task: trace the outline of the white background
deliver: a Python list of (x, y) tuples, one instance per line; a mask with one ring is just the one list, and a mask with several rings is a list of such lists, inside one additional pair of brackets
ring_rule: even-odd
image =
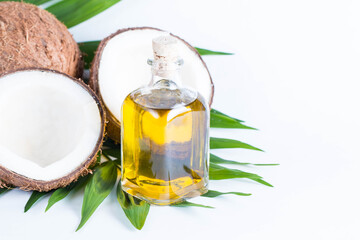
[(74, 232), (79, 222), (82, 199), (80, 195), (71, 196), (55, 205), (45, 214), (47, 199), (37, 203), (27, 214), (22, 211), (30, 193), (12, 191), (0, 197), (0, 239), (194, 239), (274, 239), (279, 240), (318, 239), (360, 239), (359, 149), (360, 121), (359, 111), (360, 95), (360, 2), (347, 0), (305, 0), (299, 1), (291, 0), (195, 0), (125, 0), (91, 20), (70, 29), (77, 41), (96, 40), (103, 38), (120, 28), (135, 26), (152, 26), (171, 31), (198, 47), (237, 53), (233, 56), (210, 56), (205, 58), (215, 83), (215, 99), (213, 107), (226, 113), (244, 120), (250, 125), (259, 128), (259, 131), (237, 130), (212, 130), (212, 135), (239, 139), (264, 149), (265, 153), (237, 149), (212, 151), (225, 158), (254, 163), (281, 163), (276, 167), (253, 167), (241, 168), (259, 174), (276, 187), (271, 188), (243, 180), (227, 180), (211, 182), (211, 188), (217, 190), (250, 192), (254, 194), (249, 197), (225, 196), (214, 199), (196, 198), (195, 202), (211, 205), (217, 209), (152, 207), (142, 232), (135, 230), (128, 221), (118, 204), (113, 192), (98, 209), (80, 232)]

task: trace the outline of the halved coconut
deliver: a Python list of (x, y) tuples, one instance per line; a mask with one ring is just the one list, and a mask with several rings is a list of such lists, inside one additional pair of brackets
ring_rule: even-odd
[(105, 118), (101, 104), (95, 94), (90, 88), (80, 81), (60, 72), (42, 69), (24, 69), (0, 76), (0, 181), (1, 185), (15, 186), (25, 190), (48, 191), (55, 188), (64, 187), (79, 177), (90, 172), (88, 168), (95, 161), (103, 139), (104, 132)]
[[(107, 131), (109, 137), (118, 142), (120, 141), (120, 111), (122, 103), (126, 96), (132, 91), (144, 85), (149, 83), (151, 76), (150, 66), (146, 65), (147, 59), (153, 59), (152, 39), (165, 34), (163, 30), (147, 27), (131, 28), (120, 30), (101, 41), (96, 53), (91, 69), (90, 81), (90, 85), (101, 99), (105, 106), (108, 120)], [(197, 91), (208, 101), (210, 106), (212, 102), (214, 89), (212, 80), (206, 65), (196, 50), (191, 45), (175, 35), (170, 34), (178, 39), (180, 56), (184, 59), (184, 64), (181, 70), (182, 80), (185, 86), (191, 87)]]

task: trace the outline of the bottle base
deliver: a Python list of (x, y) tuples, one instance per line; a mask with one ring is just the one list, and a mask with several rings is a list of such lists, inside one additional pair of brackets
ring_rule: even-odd
[[(122, 182), (122, 189), (129, 194), (135, 197), (145, 201), (153, 205), (165, 206), (180, 203), (187, 199), (199, 196), (206, 193), (208, 190), (208, 182), (201, 181), (196, 184), (188, 186), (182, 189), (179, 192), (171, 194), (171, 196), (164, 194), (153, 193), (146, 191), (142, 188), (126, 180)], [(151, 196), (155, 195), (160, 196), (156, 198)]]

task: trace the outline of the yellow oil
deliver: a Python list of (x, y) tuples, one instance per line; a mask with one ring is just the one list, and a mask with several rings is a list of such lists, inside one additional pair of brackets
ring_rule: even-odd
[(189, 97), (182, 90), (156, 89), (149, 91), (139, 91), (128, 96), (123, 103), (122, 112), (122, 186), (125, 191), (132, 195), (157, 205), (167, 205), (181, 201), (186, 198), (198, 196), (206, 192), (208, 183), (209, 139), (209, 116), (207, 104), (201, 96)]

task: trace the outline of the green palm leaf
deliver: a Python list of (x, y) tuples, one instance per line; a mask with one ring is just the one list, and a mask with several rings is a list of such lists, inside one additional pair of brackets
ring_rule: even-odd
[(245, 165), (262, 166), (276, 166), (280, 164), (256, 164), (240, 162), (230, 160), (226, 160), (217, 156), (213, 154), (210, 154), (210, 162), (217, 164), (230, 164), (241, 165)]
[(120, 1), (121, 0), (63, 0), (45, 9), (52, 13), (69, 28), (81, 23), (85, 21), (102, 12)]
[(48, 204), (46, 208), (45, 212), (49, 210), (54, 204), (63, 199), (70, 194), (70, 192), (74, 190), (75, 189), (79, 189), (85, 186), (87, 183), (89, 179), (89, 175), (88, 175), (84, 177), (80, 177), (78, 181), (76, 182), (74, 182), (67, 186), (63, 188), (60, 188), (54, 191), (50, 197), (48, 201)]
[(238, 178), (246, 178), (262, 184), (271, 187), (273, 186), (269, 183), (265, 181), (258, 175), (252, 173), (246, 172), (236, 169), (232, 169), (228, 168), (212, 163), (210, 163), (210, 167), (209, 174), (210, 180), (220, 180)]
[(209, 208), (213, 208), (215, 207), (199, 204), (187, 201), (184, 201), (176, 204), (174, 204), (170, 206), (177, 207), (192, 207), (190, 206), (195, 207)]
[(6, 188), (0, 188), (0, 195), (4, 194), (12, 189)]
[(232, 117), (231, 117), (217, 110), (213, 109), (211, 109), (210, 113), (213, 114), (220, 115), (234, 120), (239, 122), (243, 122), (245, 121)]
[(200, 55), (233, 55), (233, 53), (221, 52), (217, 51), (213, 51), (201, 48), (196, 47), (196, 49)]
[(208, 190), (208, 192), (200, 196), (204, 197), (213, 198), (223, 195), (229, 195), (227, 194), (242, 196), (248, 196), (252, 195), (250, 193), (234, 192), (221, 192), (213, 190)]
[(121, 153), (120, 146), (119, 146), (115, 148), (106, 148), (102, 150), (103, 154), (105, 154), (116, 158), (117, 159), (121, 159)]
[(211, 137), (210, 140), (210, 149), (214, 149), (231, 148), (241, 148), (248, 149), (252, 150), (263, 151), (263, 150), (237, 140), (223, 138), (219, 138)]
[(90, 41), (86, 42), (81, 42), (79, 43), (79, 47), (81, 51), (83, 54), (84, 65), (85, 69), (89, 69), (92, 61), (95, 55), (95, 53), (100, 42), (101, 41)]
[(119, 182), (117, 189), (117, 198), (119, 203), (128, 219), (129, 219), (133, 226), (139, 230), (141, 230), (144, 224), (148, 214), (150, 208), (150, 204), (142, 200), (135, 198), (123, 191), (121, 187), (121, 183)]
[(25, 212), (27, 212), (36, 202), (49, 193), (50, 192), (43, 192), (33, 191), (30, 197), (25, 206), (24, 211)]
[(233, 118), (222, 113), (216, 110), (212, 109), (210, 112), (210, 127), (215, 128), (234, 128), (245, 129), (258, 130), (254, 128), (244, 125), (242, 121), (235, 118)]
[(99, 166), (95, 171), (85, 189), (83, 202), (81, 216), (81, 221), (76, 231), (82, 228), (82, 227), (87, 221), (95, 211), (97, 208), (110, 193), (112, 190), (115, 184), (117, 176), (117, 169), (115, 164), (111, 160)]

